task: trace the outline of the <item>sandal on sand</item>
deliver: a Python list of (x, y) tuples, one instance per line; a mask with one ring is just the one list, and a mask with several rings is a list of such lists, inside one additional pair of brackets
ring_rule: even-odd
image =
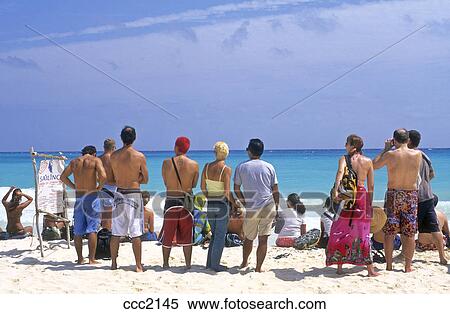
[(278, 255), (274, 257), (274, 259), (278, 259), (277, 260), (282, 258), (286, 258), (290, 256), (292, 254), (290, 253), (284, 253), (279, 255)]

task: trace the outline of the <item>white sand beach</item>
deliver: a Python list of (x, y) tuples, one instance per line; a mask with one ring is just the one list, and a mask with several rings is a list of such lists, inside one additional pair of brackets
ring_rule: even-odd
[[(194, 247), (193, 256), (193, 266), (190, 271), (184, 272), (182, 249), (177, 247), (173, 251), (171, 261), (173, 269), (164, 271), (161, 266), (162, 260), (161, 248), (153, 242), (143, 242), (143, 261), (147, 270), (143, 273), (133, 273), (133, 256), (130, 243), (121, 244), (118, 261), (120, 269), (116, 271), (109, 270), (110, 261), (103, 261), (98, 265), (75, 265), (74, 261), (76, 256), (74, 248), (66, 249), (63, 241), (55, 241), (53, 249), (46, 249), (46, 258), (41, 258), (37, 249), (38, 242), (35, 238), (31, 247), (31, 238), (21, 240), (0, 241), (0, 293), (138, 293), (142, 292), (161, 293), (274, 293), (317, 293), (321, 294), (344, 293), (450, 293), (450, 267), (437, 264), (437, 252), (416, 253), (414, 260), (415, 272), (408, 274), (403, 273), (401, 260), (397, 260), (394, 272), (381, 271), (382, 275), (375, 278), (367, 278), (365, 268), (347, 266), (347, 275), (339, 276), (335, 274), (335, 269), (324, 265), (324, 250), (299, 251), (292, 249), (269, 247), (265, 265), (266, 273), (255, 273), (251, 268), (242, 271), (237, 268), (241, 260), (241, 248), (225, 248), (222, 261), (231, 269), (227, 272), (217, 274), (206, 270), (203, 266), (206, 260), (207, 251), (199, 247)], [(288, 258), (274, 259), (278, 254), (291, 253)], [(255, 263), (254, 251), (251, 260), (252, 267)], [(384, 265), (375, 264), (382, 270)], [(86, 244), (83, 251), (87, 254)]]

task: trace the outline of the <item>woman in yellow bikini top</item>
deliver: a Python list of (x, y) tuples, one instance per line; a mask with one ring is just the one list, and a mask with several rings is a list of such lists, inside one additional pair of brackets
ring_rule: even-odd
[(222, 271), (227, 269), (220, 264), (222, 254), (225, 244), (225, 239), (228, 228), (229, 216), (231, 205), (235, 203), (233, 197), (230, 191), (231, 168), (226, 165), (225, 161), (228, 155), (229, 151), (227, 144), (223, 142), (217, 142), (214, 146), (214, 150), (216, 158), (214, 162), (205, 165), (202, 173), (201, 188), (208, 201), (207, 206), (207, 217), (211, 227), (212, 235), (207, 255), (206, 268), (216, 271)]
[(205, 175), (206, 176), (205, 180), (207, 195), (209, 197), (223, 197), (225, 193), (225, 184), (222, 180), (222, 176), (224, 171), (227, 166), (224, 164), (220, 173), (218, 181), (209, 179), (208, 174), (209, 164), (206, 164)]

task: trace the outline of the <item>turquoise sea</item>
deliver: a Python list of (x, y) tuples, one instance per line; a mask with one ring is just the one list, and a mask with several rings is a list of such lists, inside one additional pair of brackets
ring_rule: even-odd
[[(280, 190), (284, 196), (294, 192), (317, 192), (328, 193), (333, 183), (339, 157), (343, 154), (344, 150), (266, 150), (262, 158), (274, 165), (278, 175)], [(12, 152), (10, 153), (0, 153), (0, 191), (1, 195), (5, 194), (9, 186), (13, 185), (25, 189), (31, 193), (34, 186), (33, 173), (30, 154), (25, 152)], [(442, 206), (450, 203), (450, 164), (450, 149), (425, 149), (426, 154), (431, 158), (436, 172), (436, 177), (433, 181), (433, 190), (440, 198)], [(173, 152), (167, 151), (155, 151), (153, 152), (144, 152), (147, 158), (150, 182), (142, 188), (155, 192), (163, 192), (164, 188), (161, 173), (162, 160), (171, 156)], [(383, 200), (387, 178), (385, 168), (375, 172), (375, 200)], [(192, 151), (188, 155), (200, 164), (201, 170), (205, 163), (213, 160), (214, 156), (213, 151)], [(233, 169), (241, 162), (247, 160), (247, 153), (243, 151), (231, 151), (227, 162)], [(69, 160), (78, 156), (79, 152), (62, 152)], [(380, 151), (370, 149), (365, 151), (366, 156), (373, 157)], [(0, 221), (4, 220), (4, 209), (0, 208)], [(443, 206), (444, 211), (448, 211), (450, 206)]]

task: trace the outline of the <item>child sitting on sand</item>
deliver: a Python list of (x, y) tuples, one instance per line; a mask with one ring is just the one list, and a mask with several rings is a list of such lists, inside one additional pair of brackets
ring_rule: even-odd
[(288, 196), (287, 202), (287, 208), (282, 210), (279, 214), (279, 219), (276, 223), (281, 223), (283, 224), (280, 232), (276, 241), (276, 245), (280, 247), (293, 247), (296, 239), (300, 236), (306, 234), (306, 225), (304, 221), (303, 217), (306, 211), (304, 204), (302, 203), (298, 194), (293, 193)]

